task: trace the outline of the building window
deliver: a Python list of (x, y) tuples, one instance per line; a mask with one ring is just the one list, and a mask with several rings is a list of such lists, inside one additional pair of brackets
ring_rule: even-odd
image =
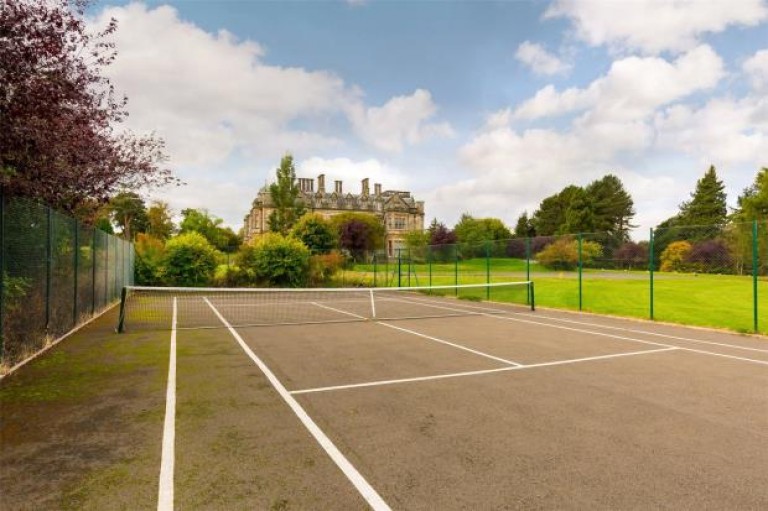
[(394, 222), (394, 229), (399, 230), (405, 229), (406, 225), (406, 222), (404, 218), (396, 218)]

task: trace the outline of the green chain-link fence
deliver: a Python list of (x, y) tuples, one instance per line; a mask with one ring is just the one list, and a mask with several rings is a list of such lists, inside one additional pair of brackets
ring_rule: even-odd
[(43, 348), (49, 343), (118, 299), (122, 287), (133, 282), (134, 247), (128, 242), (82, 224), (45, 206), (25, 199), (6, 197), (0, 193), (0, 368), (3, 372)]
[(648, 241), (622, 242), (607, 234), (589, 233), (515, 239), (474, 244), (464, 244), (403, 248), (389, 255), (382, 251), (365, 255), (345, 265), (341, 277), (342, 285), (405, 286), (425, 286), (532, 280), (536, 283), (538, 305), (693, 325), (727, 328), (735, 331), (768, 333), (768, 221), (716, 226), (679, 227), (651, 230)]

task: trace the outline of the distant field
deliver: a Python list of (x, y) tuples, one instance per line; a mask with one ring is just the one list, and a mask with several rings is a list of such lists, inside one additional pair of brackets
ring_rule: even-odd
[[(747, 276), (670, 273), (656, 272), (654, 282), (654, 319), (682, 324), (725, 328), (741, 332), (752, 332), (753, 326), (752, 278)], [(650, 287), (648, 271), (585, 270), (582, 279), (582, 310), (592, 312), (648, 319), (650, 315)], [(535, 284), (536, 300), (538, 306), (579, 310), (578, 272), (553, 272), (533, 262), (530, 267), (531, 277)], [(401, 265), (400, 285), (417, 286), (454, 284), (457, 280), (455, 263), (435, 263), (430, 266), (426, 264), (413, 264), (409, 267), (404, 261)], [(344, 279), (370, 285), (374, 284), (374, 269), (376, 286), (398, 286), (397, 263), (386, 265), (359, 264), (344, 273)], [(491, 281), (496, 282), (524, 280), (526, 276), (526, 264), (524, 260), (492, 257), (489, 261)], [(458, 284), (482, 283), (486, 281), (487, 262), (484, 258), (458, 262)], [(758, 284), (759, 300), (759, 331), (768, 334), (768, 281), (761, 279)], [(500, 301), (520, 301), (518, 294), (507, 298), (501, 292), (491, 298)]]

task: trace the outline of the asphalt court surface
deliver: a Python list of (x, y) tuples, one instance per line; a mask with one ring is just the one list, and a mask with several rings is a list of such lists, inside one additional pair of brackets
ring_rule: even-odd
[[(402, 304), (410, 300), (479, 313), (461, 317), (235, 329), (245, 344), (269, 369), (390, 508), (397, 509), (699, 508), (755, 509), (768, 507), (768, 342), (764, 338), (621, 319), (547, 311), (529, 312), (505, 305), (404, 297)], [(219, 341), (232, 334), (213, 329), (206, 334)], [(494, 315), (481, 315), (490, 307)]]

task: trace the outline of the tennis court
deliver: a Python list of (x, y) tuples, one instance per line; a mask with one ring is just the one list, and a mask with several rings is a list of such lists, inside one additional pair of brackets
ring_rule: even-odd
[[(134, 309), (125, 309), (125, 334), (106, 334), (107, 325), (118, 323), (115, 311), (90, 326), (116, 346), (145, 348), (143, 380), (122, 379), (135, 390), (124, 398), (145, 409), (145, 419), (125, 441), (137, 454), (112, 459), (112, 467), (90, 470), (89, 492), (76, 502), (85, 508), (232, 509), (616, 509), (659, 508), (766, 509), (768, 502), (768, 343), (761, 337), (546, 310), (531, 311), (529, 290), (523, 288), (520, 305), (457, 299), (449, 293), (405, 292), (376, 295), (368, 290), (308, 295), (275, 295), (255, 301), (223, 292), (137, 293)], [(3, 456), (19, 455), (44, 473), (39, 457), (60, 455), (51, 438), (35, 438), (37, 451), (20, 437)], [(121, 460), (130, 459), (130, 476), (105, 477)], [(49, 494), (83, 480), (63, 475), (64, 483), (46, 482)], [(92, 427), (106, 435), (102, 443), (118, 441), (98, 425), (80, 424), (82, 436)], [(24, 508), (21, 491), (11, 489), (11, 508)], [(40, 491), (35, 482), (25, 481), (27, 494)], [(59, 472), (68, 470), (67, 461), (59, 461)], [(7, 471), (2, 489), (10, 488)]]

